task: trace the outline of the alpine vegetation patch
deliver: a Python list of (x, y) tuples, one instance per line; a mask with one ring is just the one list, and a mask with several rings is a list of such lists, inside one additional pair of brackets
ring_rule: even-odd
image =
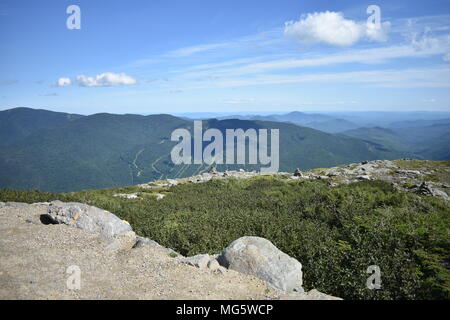
[[(193, 139), (189, 130), (183, 128), (179, 128), (173, 131), (171, 135), (171, 141), (176, 141), (180, 142), (171, 150), (171, 159), (174, 164), (205, 164), (210, 165), (214, 163), (219, 164), (254, 164), (252, 165), (260, 164), (262, 173), (278, 172), (279, 166), (279, 129), (270, 129), (270, 145), (268, 145), (268, 129), (258, 129), (250, 128), (244, 131), (243, 129), (225, 129), (225, 141), (223, 131), (215, 128), (210, 128), (203, 132), (202, 121), (194, 121)], [(248, 151), (246, 147), (248, 144)]]

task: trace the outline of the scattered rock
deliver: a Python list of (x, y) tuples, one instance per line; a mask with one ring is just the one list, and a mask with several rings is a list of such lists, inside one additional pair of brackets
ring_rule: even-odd
[(418, 188), (418, 192), (425, 195), (432, 195), (432, 190), (430, 186), (429, 186), (427, 182), (422, 182)]
[(174, 186), (178, 184), (178, 181), (174, 179), (167, 179), (167, 182), (169, 186)]
[(418, 193), (425, 195), (439, 197), (446, 199), (444, 200), (449, 200), (449, 198), (446, 192), (440, 190), (432, 187), (429, 183), (425, 182), (422, 182), (418, 188)]
[(446, 192), (442, 191), (438, 189), (432, 189), (432, 195), (436, 197), (440, 197), (446, 200), (450, 200), (450, 199)]
[(409, 175), (415, 175), (420, 176), (423, 174), (419, 171), (415, 170), (396, 170), (397, 175), (398, 174)]
[[(372, 180), (380, 180), (398, 184), (397, 189), (403, 191), (411, 191), (420, 193), (417, 188), (405, 187), (405, 185), (409, 185), (420, 184), (419, 178), (429, 174), (434, 173), (435, 169), (431, 170), (425, 166), (419, 169), (412, 170), (403, 168), (394, 161), (388, 160), (372, 160), (329, 168), (320, 169), (320, 174), (317, 169), (301, 172), (298, 167), (292, 175), (282, 172), (274, 173), (273, 175), (289, 176), (285, 181), (299, 180), (322, 180), (328, 182), (328, 186), (335, 186), (343, 184), (347, 184), (359, 181)], [(237, 170), (225, 170), (225, 172), (218, 172), (216, 167), (210, 167), (209, 172), (187, 178), (171, 179), (163, 181), (151, 182), (150, 183), (138, 185), (143, 188), (165, 187), (183, 183), (201, 183), (206, 182), (212, 179), (219, 179), (231, 177), (242, 179), (250, 178), (261, 174), (254, 171), (248, 172), (243, 169)], [(448, 188), (448, 184), (442, 183), (442, 185), (432, 187), (436, 190), (433, 194), (429, 193), (429, 195), (443, 198), (447, 200), (449, 198), (445, 192), (436, 188), (444, 189)], [(162, 199), (164, 196), (157, 195), (157, 199)]]
[(190, 256), (192, 257), (187, 257), (180, 259), (181, 262), (187, 264), (197, 267), (201, 269), (206, 269), (208, 266), (210, 260), (210, 256), (207, 254), (198, 254), (200, 255)]
[(221, 267), (220, 265), (216, 259), (210, 259), (207, 265), (208, 269), (212, 270), (213, 271), (214, 271), (220, 268)]
[(133, 247), (134, 248), (138, 248), (142, 247), (146, 244), (156, 245), (157, 246), (161, 246), (160, 244), (155, 241), (148, 238), (137, 236), (136, 238), (136, 242)]
[(209, 173), (213, 174), (217, 174), (217, 171), (215, 167), (212, 167), (209, 171)]
[(216, 269), (212, 271), (216, 274), (224, 274), (228, 271), (227, 270), (225, 267), (218, 265), (220, 266)]
[(119, 197), (129, 199), (134, 199), (138, 198), (138, 194), (137, 193), (134, 193), (130, 194), (115, 194), (112, 196), (116, 197)]
[(165, 196), (165, 194), (156, 194), (156, 200), (160, 200), (164, 198)]
[(287, 292), (297, 291), (302, 293), (302, 266), (300, 262), (284, 253), (274, 246), (269, 240), (258, 237), (241, 237), (233, 242), (226, 248), (222, 252), (218, 260), (220, 264), (225, 267), (245, 274), (252, 275), (265, 281), (271, 286), (277, 289)]

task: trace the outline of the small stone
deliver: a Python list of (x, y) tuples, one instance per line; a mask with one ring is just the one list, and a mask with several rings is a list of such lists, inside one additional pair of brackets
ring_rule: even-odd
[(207, 267), (209, 267), (207, 268), (213, 271), (219, 268), (220, 266), (220, 265), (216, 259), (211, 259), (208, 263)]
[(217, 174), (217, 171), (215, 167), (212, 167), (209, 171), (209, 173), (213, 174)]
[(223, 274), (227, 272), (227, 269), (225, 267), (221, 266), (220, 266), (216, 269), (212, 271), (216, 274)]
[(178, 184), (178, 181), (174, 179), (167, 179), (167, 182), (169, 186), (174, 186)]
[(107, 250), (126, 250), (130, 249), (134, 247), (136, 243), (136, 234), (132, 231), (128, 231), (115, 236), (113, 240), (106, 247)]
[(157, 194), (156, 196), (156, 200), (160, 200), (164, 198), (166, 196), (163, 194)]
[(183, 263), (197, 267), (200, 269), (206, 269), (210, 260), (210, 256), (207, 254), (200, 254), (198, 255), (197, 255), (180, 259), (181, 262)]

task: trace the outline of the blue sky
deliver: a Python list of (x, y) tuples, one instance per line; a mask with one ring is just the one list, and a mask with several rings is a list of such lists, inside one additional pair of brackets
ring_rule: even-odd
[[(30, 107), (85, 114), (101, 112), (122, 113), (252, 112), (384, 110), (407, 111), (417, 110), (450, 111), (450, 1), (286, 1), (246, 1), (100, 0), (69, 1), (61, 0), (0, 0), (0, 110), (16, 107)], [(69, 30), (66, 26), (68, 5), (78, 5), (81, 10), (81, 30)], [(366, 23), (369, 16), (366, 11), (369, 5), (377, 5), (381, 11), (381, 24), (372, 30)]]

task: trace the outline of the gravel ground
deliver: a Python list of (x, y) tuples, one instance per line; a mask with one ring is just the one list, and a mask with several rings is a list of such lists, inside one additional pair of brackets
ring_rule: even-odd
[[(153, 245), (147, 245), (134, 249), (118, 251), (107, 251), (98, 236), (68, 225), (46, 225), (41, 222), (40, 216), (48, 211), (45, 205), (36, 204), (28, 206), (16, 207), (7, 206), (0, 209), (0, 299), (280, 299), (279, 295), (270, 289), (259, 279), (230, 270), (222, 274), (185, 265), (170, 256), (163, 248)], [(70, 265), (80, 266), (81, 274), (81, 290), (71, 290), (67, 288), (67, 280), (71, 275), (65, 272)]]

